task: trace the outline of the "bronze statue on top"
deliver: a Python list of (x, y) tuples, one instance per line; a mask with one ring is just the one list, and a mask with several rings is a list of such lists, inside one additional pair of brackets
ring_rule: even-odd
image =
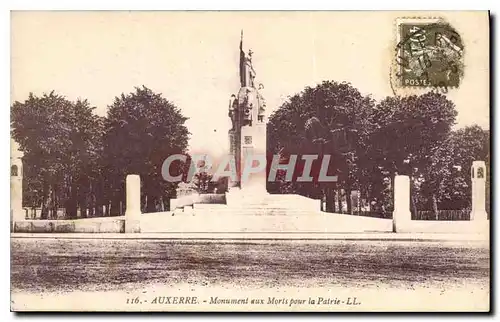
[(237, 95), (232, 95), (229, 104), (229, 116), (232, 122), (232, 130), (236, 130), (240, 127), (245, 126), (252, 126), (254, 122), (264, 123), (266, 102), (263, 97), (258, 91), (264, 88), (263, 84), (258, 84), (258, 89), (255, 81), (256, 73), (252, 61), (253, 52), (250, 48), (247, 55), (243, 50), (243, 33), (242, 31), (240, 45), (240, 59), (239, 63), (240, 79), (240, 89)]

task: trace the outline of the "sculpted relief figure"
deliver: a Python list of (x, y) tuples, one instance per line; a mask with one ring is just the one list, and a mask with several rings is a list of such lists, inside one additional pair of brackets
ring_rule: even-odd
[(245, 94), (243, 104), (243, 113), (244, 121), (247, 125), (252, 123), (252, 113), (254, 97), (251, 90), (247, 88), (245, 92)]
[[(258, 116), (258, 120), (259, 122), (263, 122), (264, 120), (266, 104), (266, 102), (264, 98), (260, 93), (261, 92), (257, 92), (258, 103), (259, 105)], [(264, 87), (262, 83), (260, 83), (259, 86), (259, 90), (264, 89)]]
[(231, 130), (234, 130), (236, 127), (237, 108), (237, 100), (235, 95), (233, 94), (232, 94), (229, 101), (229, 108), (228, 115), (230, 118), (232, 123), (232, 127)]

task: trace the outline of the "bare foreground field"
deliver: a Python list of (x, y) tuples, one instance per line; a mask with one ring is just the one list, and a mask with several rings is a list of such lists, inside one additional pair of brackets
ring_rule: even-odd
[[(285, 296), (337, 296), (341, 297), (356, 296), (364, 301), (357, 309), (366, 310), (398, 308), (403, 310), (436, 307), (436, 309), (487, 309), (489, 292), (489, 250), (484, 243), (393, 241), (212, 241), (119, 240), (24, 239), (13, 238), (11, 246), (12, 255), (11, 274), (12, 304), (14, 309), (44, 308), (49, 309), (72, 308), (82, 310), (91, 309), (170, 310), (184, 307), (149, 306), (133, 307), (125, 305), (126, 298), (140, 296), (151, 303), (153, 294), (160, 295), (199, 296), (200, 306), (192, 306), (185, 309), (216, 309), (208, 305), (210, 297), (259, 296)], [(325, 306), (316, 310), (349, 310), (353, 307)], [(309, 307), (285, 306), (278, 309), (313, 309)], [(268, 305), (250, 309), (269, 310), (277, 307)], [(89, 305), (92, 301), (96, 302), (102, 296), (99, 305)], [(228, 305), (221, 309), (236, 309)]]

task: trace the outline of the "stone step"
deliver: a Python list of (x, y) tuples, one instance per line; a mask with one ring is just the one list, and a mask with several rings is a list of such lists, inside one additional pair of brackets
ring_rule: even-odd
[[(286, 209), (307, 209), (305, 208), (301, 208), (300, 205), (284, 205), (276, 204), (258, 205), (256, 204), (252, 205), (248, 205), (244, 204), (246, 205), (235, 205), (227, 206), (228, 208), (235, 209)], [(222, 209), (222, 207), (218, 208), (211, 208), (214, 209)]]
[(221, 209), (227, 208), (227, 205), (225, 204), (194, 204), (193, 207), (195, 209)]
[(256, 207), (243, 207), (239, 208), (231, 207), (230, 208), (226, 208), (212, 209), (206, 208), (204, 209), (194, 208), (193, 211), (208, 212), (216, 212), (214, 213), (221, 212), (255, 212), (272, 211), (295, 212), (306, 212), (317, 211), (319, 212), (320, 210), (301, 209), (293, 208), (284, 208), (264, 207), (260, 208)]
[(280, 204), (261, 205), (256, 204), (250, 205), (219, 205), (215, 206), (213, 205), (207, 206), (203, 206), (196, 204), (192, 206), (187, 206), (185, 207), (190, 207), (194, 209), (206, 209), (210, 210), (233, 209), (284, 209), (305, 210), (309, 210), (311, 209), (307, 208), (300, 207), (300, 205), (296, 206), (292, 205), (278, 205)]
[(261, 205), (263, 204), (253, 204), (249, 205), (245, 204), (239, 205), (201, 205), (195, 204), (192, 209), (199, 210), (217, 210), (232, 209), (236, 210), (247, 209), (254, 209), (258, 210), (265, 209), (272, 209), (295, 210), (313, 210), (315, 209), (303, 208), (299, 208), (293, 205), (275, 204)]
[(215, 206), (213, 205), (207, 206), (203, 206), (195, 204), (192, 208), (196, 210), (224, 210), (228, 209), (237, 210), (242, 210), (242, 209), (246, 210), (250, 209), (259, 210), (264, 210), (268, 209), (275, 210), (309, 210), (309, 209), (293, 207), (294, 206), (280, 205), (243, 205), (239, 206), (231, 205), (232, 206), (225, 205), (219, 205)]
[[(283, 212), (290, 212), (288, 213), (297, 212), (315, 212), (320, 210), (299, 209), (295, 209), (289, 208), (291, 209), (281, 208), (236, 208), (214, 209), (196, 209), (196, 207), (193, 211), (203, 213), (203, 212), (208, 213), (234, 212), (264, 212), (268, 211)], [(191, 211), (189, 208), (188, 211)]]
[(211, 216), (195, 215), (191, 216), (187, 215), (175, 215), (173, 216), (169, 213), (146, 216), (141, 221), (141, 232), (174, 232), (182, 234), (190, 232), (204, 233), (219, 232), (240, 232), (263, 233), (271, 232), (280, 233), (288, 232), (291, 233), (296, 233), (300, 232), (304, 233), (317, 232), (326, 233), (341, 232), (345, 233), (360, 232), (392, 232), (392, 220), (388, 219), (373, 218), (358, 216), (354, 216), (320, 212), (312, 214), (309, 216), (290, 216), (286, 217), (270, 216), (236, 216), (227, 214), (223, 215), (213, 214)]
[(201, 216), (222, 215), (247, 216), (258, 215), (258, 216), (263, 215), (280, 215), (285, 216), (306, 215), (319, 214), (322, 212), (318, 211), (296, 210), (258, 210), (260, 211), (252, 210), (246, 210), (248, 211), (240, 210), (228, 210), (214, 211), (200, 210), (196, 210), (191, 212), (184, 212), (180, 211), (175, 213), (177, 215), (197, 215)]
[[(233, 207), (271, 207), (276, 206), (281, 207), (288, 208), (292, 207), (296, 205), (300, 205), (300, 203), (295, 202), (293, 203), (284, 201), (282, 202), (243, 202), (230, 206)], [(194, 208), (204, 209), (215, 208), (219, 208), (228, 207), (228, 205), (226, 204), (200, 204), (194, 203)]]
[(196, 205), (190, 206), (194, 209), (212, 209), (216, 210), (223, 209), (285, 209), (310, 210), (310, 208), (300, 207), (300, 205), (283, 205), (277, 204), (261, 205), (255, 204), (249, 205), (243, 204), (245, 205), (233, 205), (211, 206), (201, 206), (194, 204)]

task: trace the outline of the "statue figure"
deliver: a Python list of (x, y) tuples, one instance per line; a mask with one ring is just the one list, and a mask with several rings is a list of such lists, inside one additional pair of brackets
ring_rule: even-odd
[(256, 74), (252, 64), (252, 57), (253, 51), (251, 50), (248, 51), (248, 54), (245, 54), (243, 50), (243, 32), (241, 33), (240, 50), (240, 81), (241, 87), (255, 87), (254, 81)]
[(237, 102), (236, 97), (233, 93), (230, 98), (229, 105), (229, 110), (228, 115), (230, 118), (232, 123), (232, 127), (231, 130), (234, 130), (236, 127), (237, 109)]
[(250, 49), (246, 58), (245, 62), (247, 69), (249, 84), (246, 85), (250, 87), (255, 87), (254, 81), (256, 74), (252, 64), (252, 57), (253, 51)]
[(253, 67), (252, 61), (253, 51), (250, 49), (247, 54), (243, 50), (243, 33), (242, 31), (240, 45), (240, 82), (241, 88), (237, 98), (239, 110), (236, 114), (241, 115), (243, 123), (236, 126), (251, 125), (256, 118), (257, 122), (264, 122), (264, 115), (266, 104), (264, 99), (257, 90), (265, 88), (262, 84), (256, 84), (255, 81), (256, 73)]
[[(264, 115), (266, 106), (266, 102), (262, 95), (261, 96), (260, 92), (257, 92), (258, 101), (259, 105), (258, 116), (258, 120), (259, 122), (263, 122), (264, 120)], [(259, 84), (259, 89), (260, 89), (262, 85), (262, 89), (263, 88), (262, 84)]]

